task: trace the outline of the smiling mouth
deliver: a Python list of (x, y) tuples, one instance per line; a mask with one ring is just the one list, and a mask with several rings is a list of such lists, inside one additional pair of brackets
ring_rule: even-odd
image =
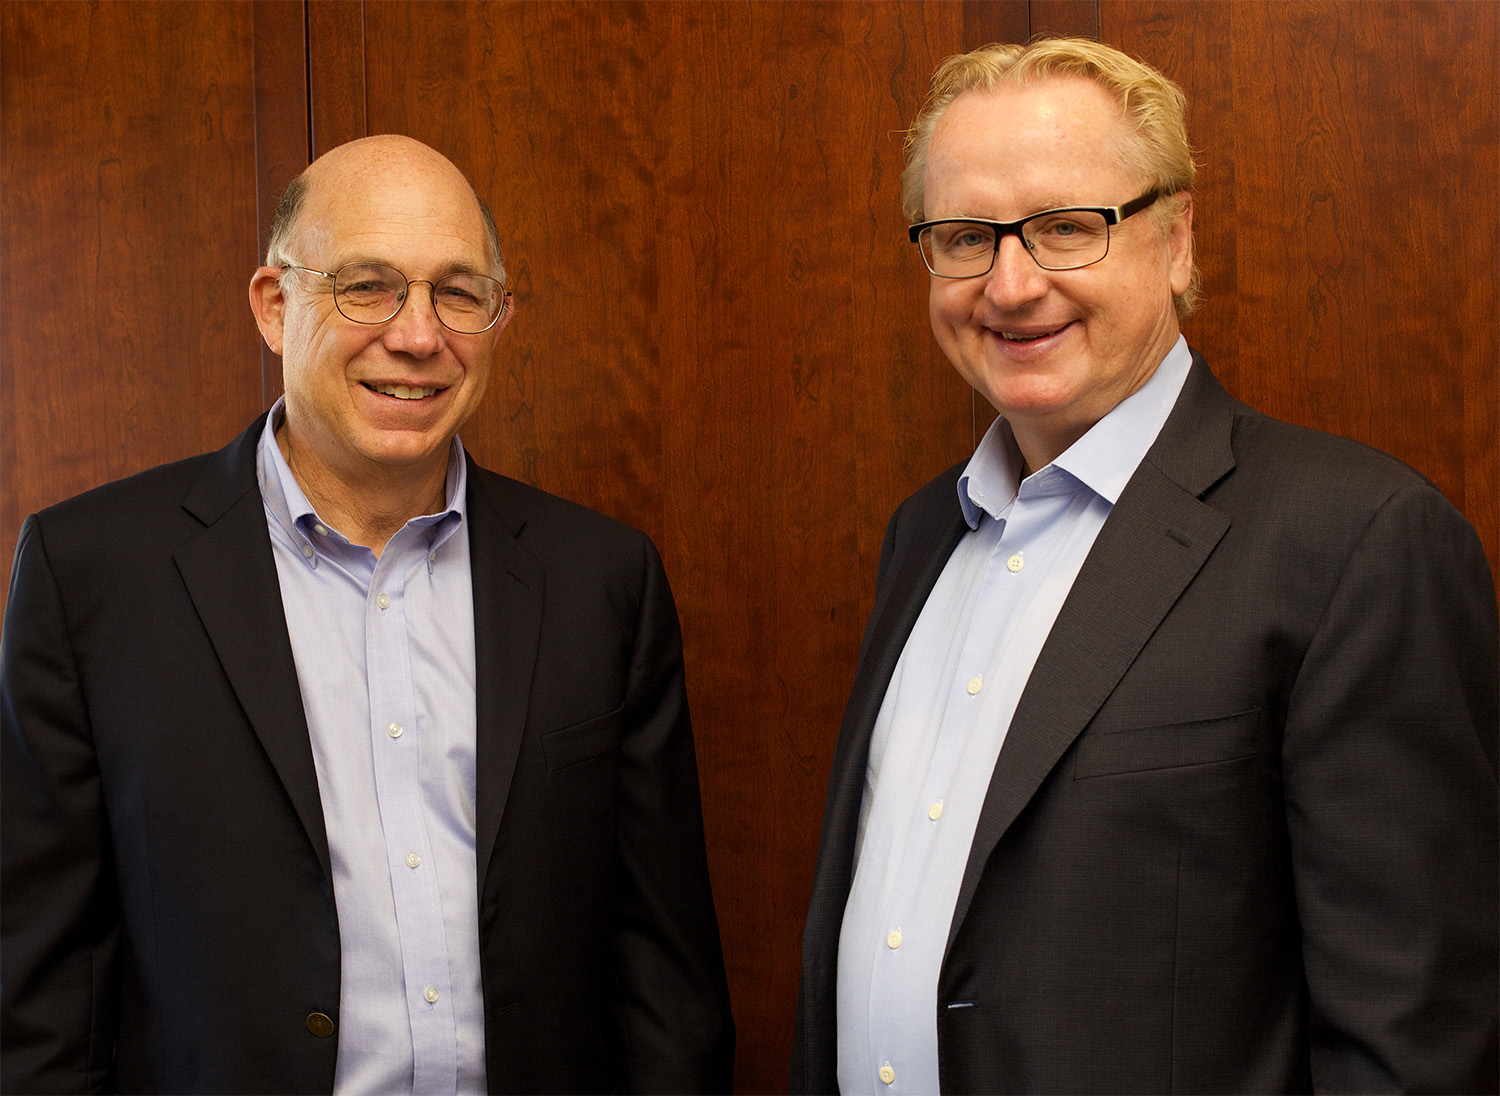
[(418, 400), (435, 394), (439, 389), (433, 387), (418, 387), (388, 384), (370, 385), (365, 386), (378, 393), (404, 400)]
[(1003, 340), (1015, 343), (1028, 343), (1052, 336), (1065, 329), (1069, 325), (1065, 325), (1056, 330), (1028, 335), (1015, 333), (1002, 330), (997, 332)]

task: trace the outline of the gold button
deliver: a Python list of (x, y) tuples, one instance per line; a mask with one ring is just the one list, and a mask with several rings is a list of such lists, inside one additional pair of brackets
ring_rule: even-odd
[(405, 858), (405, 862), (409, 868), (415, 869), (420, 866), (421, 860), (418, 854), (414, 852), (409, 852)]
[(902, 933), (898, 928), (890, 932), (887, 937), (887, 943), (889, 948), (893, 950), (899, 948), (902, 942)]
[(1022, 570), (1024, 566), (1024, 559), (1022, 553), (1018, 552), (1007, 559), (1006, 565), (1012, 573), (1016, 573)]
[(381, 609), (385, 609), (389, 607), (391, 603), (390, 597), (387, 594), (383, 593), (377, 597), (377, 604)]
[(893, 1069), (889, 1064), (885, 1064), (880, 1069), (878, 1074), (881, 1081), (887, 1085), (893, 1084), (895, 1077), (895, 1073)]
[(314, 1012), (307, 1015), (305, 1023), (308, 1031), (315, 1036), (321, 1038), (327, 1038), (333, 1035), (335, 1026), (329, 1016), (320, 1012)]
[(976, 675), (967, 683), (967, 690), (970, 695), (976, 695), (982, 690), (982, 675)]
[(302, 552), (306, 558), (312, 558), (315, 553), (313, 547), (309, 544), (304, 544), (302, 548)]
[(394, 721), (388, 724), (387, 731), (388, 735), (393, 738), (398, 738), (403, 734), (403, 726), (398, 722)]
[(940, 818), (943, 808), (943, 804), (941, 800), (932, 804), (929, 808), (927, 813), (930, 820), (936, 821)]
[(433, 986), (428, 985), (424, 992), (424, 999), (430, 1003), (434, 1003), (438, 1000), (439, 996), (438, 990)]

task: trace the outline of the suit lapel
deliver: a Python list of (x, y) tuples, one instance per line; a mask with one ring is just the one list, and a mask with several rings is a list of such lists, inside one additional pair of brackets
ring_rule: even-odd
[(332, 873), (315, 767), (262, 499), (255, 474), (256, 447), (264, 421), (264, 415), (233, 444), (213, 456), (184, 503), (184, 508), (206, 526), (201, 534), (180, 546), (173, 557), (228, 680), (289, 796), (327, 876)]
[(984, 869), (997, 843), (1064, 753), (1102, 705), (1229, 527), (1229, 519), (1198, 497), (1233, 468), (1230, 434), (1235, 406), (1195, 352), (1193, 368), (1165, 427), (1107, 518), (1041, 650), (1004, 741), (980, 815), (950, 928), (949, 943), (955, 938)]
[(544, 570), (539, 560), (520, 546), (516, 539), (525, 523), (506, 506), (501, 488), (504, 480), (478, 467), (470, 458), (468, 508), (476, 664), (476, 848), (480, 893), (484, 893), (486, 873), (494, 850), (526, 724), (531, 685), (541, 634)]
[(898, 518), (887, 574), (883, 574), (867, 628), (859, 666), (833, 758), (807, 939), (814, 952), (819, 941), (835, 944), (852, 880), (855, 842), (872, 732), (897, 662), (928, 596), (959, 539), (968, 529), (955, 493), (959, 465), (904, 506)]

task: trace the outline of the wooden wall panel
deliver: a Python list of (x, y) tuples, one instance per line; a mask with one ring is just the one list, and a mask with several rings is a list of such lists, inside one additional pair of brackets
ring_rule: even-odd
[[(311, 147), (306, 9), (303, 0), (257, 0), (253, 5), (257, 236), (257, 264), (265, 255), (276, 203), (288, 183), (310, 164)], [(283, 391), (281, 358), (261, 341), (262, 403), (268, 408)]]
[(614, 514), (650, 531), (662, 549), (683, 619), (713, 876), (740, 1036), (736, 1087), (745, 1092), (785, 1089), (800, 948), (829, 760), (871, 598), (884, 521), (900, 498), (972, 447), (970, 392), (933, 347), (925, 318), (926, 277), (904, 234), (898, 199), (902, 129), (916, 110), (936, 61), (961, 48), (962, 10), (955, 4), (488, 4), (479, 6), (385, 3), (365, 9), (370, 130), (411, 133), (452, 155), (493, 202), (519, 305), (484, 406), (463, 437), (484, 463)]
[(1320, 3), (1244, 2), (1230, 5), (1107, 1), (1101, 4), (1102, 38), (1163, 68), (1188, 90), (1193, 102), (1192, 137), (1202, 151), (1196, 227), (1208, 298), (1187, 332), (1235, 394), (1275, 416), (1359, 439), (1399, 457), (1429, 476), (1478, 528), (1493, 569), (1500, 575), (1500, 289), (1495, 274), (1500, 265), (1500, 65), (1497, 53), (1500, 11), (1494, 4)]
[(0, 550), (8, 560), (24, 513), (124, 473), (222, 444), (280, 390), (277, 359), (260, 362), (245, 293), (276, 195), (309, 155), (368, 132), (407, 132), (450, 154), (493, 203), (519, 303), (487, 399), (464, 437), (482, 462), (646, 528), (662, 548), (683, 615), (714, 878), (740, 1035), (739, 1091), (784, 1089), (800, 942), (828, 763), (870, 601), (883, 523), (901, 497), (970, 450), (988, 415), (933, 346), (925, 318), (926, 280), (899, 217), (900, 140), (938, 60), (963, 48), (1041, 31), (1096, 34), (1161, 66), (1189, 89), (1202, 168), (1197, 231), (1209, 299), (1188, 332), (1234, 391), (1276, 415), (1368, 440), (1422, 468), (1473, 518), (1497, 562), (1496, 10), (1492, 5), (1210, 3), (1020, 0), (1010, 3), (389, 3), (51, 4), (0, 3), (0, 206), (5, 319), (0, 335)]
[(29, 512), (114, 478), (226, 443), (260, 410), (262, 393), (256, 330), (246, 304), (246, 281), (257, 251), (251, 4), (61, 4), (7, 2), (0, 6), (0, 218), (4, 225), (0, 273), (5, 289), (0, 337), (0, 433), (5, 439), (0, 481), (0, 557), (9, 562), (21, 519)]

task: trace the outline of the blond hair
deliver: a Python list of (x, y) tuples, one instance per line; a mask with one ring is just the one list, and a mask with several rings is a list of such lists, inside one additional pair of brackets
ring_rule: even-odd
[[(987, 91), (1008, 83), (1026, 83), (1045, 77), (1070, 76), (1091, 80), (1117, 101), (1132, 134), (1116, 151), (1121, 167), (1144, 178), (1148, 188), (1159, 190), (1164, 197), (1192, 191), (1196, 172), (1185, 124), (1187, 101), (1182, 89), (1156, 69), (1109, 46), (1082, 38), (1041, 38), (1027, 45), (993, 44), (945, 60), (933, 74), (931, 92), (906, 135), (906, 163), (902, 176), (902, 209), (910, 224), (924, 219), (924, 187), (929, 144), (941, 116), (958, 96), (969, 91)], [(1179, 319), (1189, 316), (1199, 302), (1201, 277), (1195, 258), (1188, 290), (1173, 299)], [(1185, 202), (1157, 201), (1150, 214), (1163, 229), (1181, 211)]]

